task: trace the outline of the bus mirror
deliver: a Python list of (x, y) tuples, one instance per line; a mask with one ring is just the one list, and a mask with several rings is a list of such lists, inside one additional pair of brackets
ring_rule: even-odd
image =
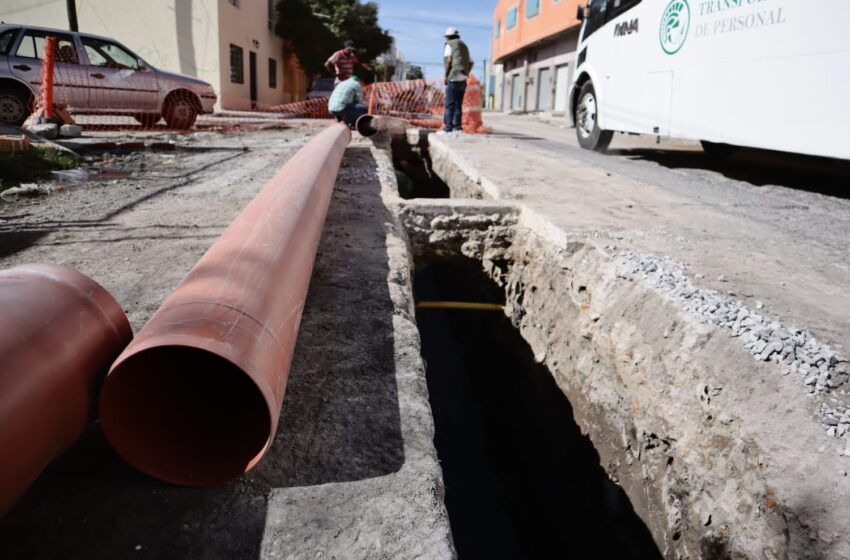
[(585, 18), (585, 8), (580, 3), (577, 7), (577, 12), (576, 19), (579, 21), (583, 21)]

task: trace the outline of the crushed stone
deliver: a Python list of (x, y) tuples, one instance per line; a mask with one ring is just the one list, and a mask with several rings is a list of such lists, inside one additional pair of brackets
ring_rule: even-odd
[[(806, 395), (820, 400), (819, 420), (828, 436), (845, 441), (839, 452), (850, 458), (850, 401), (846, 389), (850, 369), (847, 358), (828, 345), (817, 340), (811, 332), (801, 328), (785, 326), (777, 320), (748, 308), (741, 301), (713, 290), (697, 287), (688, 276), (684, 265), (669, 258), (606, 246), (608, 250), (613, 252), (620, 266), (633, 279), (643, 279), (656, 289), (677, 301), (687, 311), (693, 314), (702, 322), (724, 329), (750, 352), (756, 361), (773, 363), (783, 375), (796, 374)], [(763, 310), (765, 306), (763, 302), (755, 301), (756, 310)]]

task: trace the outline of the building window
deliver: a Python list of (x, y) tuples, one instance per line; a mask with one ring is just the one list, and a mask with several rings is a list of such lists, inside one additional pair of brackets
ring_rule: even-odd
[(277, 80), (277, 60), (270, 58), (268, 62), (269, 80), (269, 88), (276, 88)]
[(230, 79), (231, 83), (244, 84), (244, 74), (243, 51), (241, 47), (231, 44), (230, 45)]
[(526, 5), (526, 18), (528, 19), (538, 15), (540, 11), (540, 0), (527, 0)]
[(495, 37), (498, 38), (500, 37), (501, 22), (500, 20), (496, 20), (495, 25)]
[(273, 31), (275, 24), (275, 17), (274, 0), (268, 0), (267, 6), (268, 10), (268, 27), (269, 31)]
[(516, 5), (509, 9), (506, 15), (506, 30), (512, 29), (516, 26), (517, 22), (517, 13), (518, 9)]

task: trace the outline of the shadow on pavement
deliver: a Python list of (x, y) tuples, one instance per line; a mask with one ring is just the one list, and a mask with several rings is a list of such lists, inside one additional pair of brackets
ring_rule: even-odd
[(632, 160), (651, 161), (669, 169), (704, 170), (717, 172), (729, 179), (745, 182), (757, 187), (768, 186), (779, 186), (841, 198), (850, 198), (850, 162), (818, 157), (743, 148), (726, 160), (718, 160), (701, 151), (684, 151), (641, 149), (610, 150), (608, 154), (622, 156)]
[(275, 442), (257, 468), (244, 477), (220, 487), (196, 489), (171, 486), (142, 475), (119, 458), (106, 441), (98, 424), (93, 425), (72, 450), (51, 464), (0, 523), (0, 547), (4, 558), (168, 559), (259, 559), (266, 529), (269, 495), (272, 489), (355, 481), (384, 476), (398, 471), (405, 462), (394, 360), (393, 307), (387, 282), (388, 269), (383, 219), (363, 220), (362, 214), (384, 212), (377, 179), (355, 174), (357, 185), (340, 181), (334, 193), (315, 265)]

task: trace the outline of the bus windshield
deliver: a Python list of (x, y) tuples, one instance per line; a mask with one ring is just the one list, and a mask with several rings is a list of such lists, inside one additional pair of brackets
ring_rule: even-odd
[(608, 6), (608, 0), (590, 0), (588, 7), (588, 12), (585, 20), (583, 38), (586, 39), (605, 24)]

